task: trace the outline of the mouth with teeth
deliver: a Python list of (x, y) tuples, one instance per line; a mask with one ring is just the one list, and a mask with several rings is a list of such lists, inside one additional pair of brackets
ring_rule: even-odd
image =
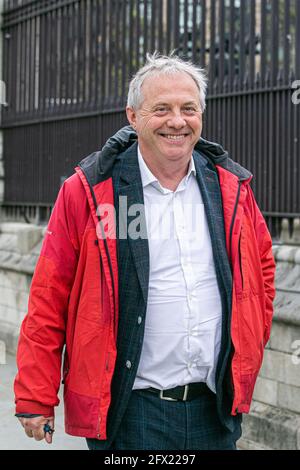
[(166, 140), (171, 143), (180, 143), (184, 141), (185, 139), (189, 134), (185, 133), (187, 134), (158, 134)]

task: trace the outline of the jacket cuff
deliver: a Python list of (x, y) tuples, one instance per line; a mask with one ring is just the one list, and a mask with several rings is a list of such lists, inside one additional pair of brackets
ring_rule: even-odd
[(18, 400), (17, 404), (16, 405), (16, 414), (24, 413), (37, 414), (42, 415), (45, 417), (54, 417), (54, 407), (44, 405), (38, 402), (23, 400)]

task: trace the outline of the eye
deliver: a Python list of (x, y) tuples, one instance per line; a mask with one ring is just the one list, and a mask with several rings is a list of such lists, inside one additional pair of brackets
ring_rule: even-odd
[(164, 114), (168, 112), (168, 108), (164, 106), (160, 106), (156, 108), (155, 109), (155, 114), (159, 114), (160, 115)]
[(183, 111), (188, 114), (192, 114), (196, 112), (197, 111), (195, 107), (191, 106), (187, 106), (183, 108)]

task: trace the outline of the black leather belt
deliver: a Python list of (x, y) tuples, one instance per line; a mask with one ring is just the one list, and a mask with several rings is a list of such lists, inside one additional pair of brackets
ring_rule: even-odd
[(150, 387), (151, 388), (144, 389), (144, 391), (148, 391), (154, 393), (164, 400), (173, 401), (190, 401), (194, 399), (199, 397), (201, 394), (206, 393), (211, 391), (203, 381), (199, 383), (193, 383), (183, 386), (178, 386), (174, 388), (166, 390), (161, 390)]

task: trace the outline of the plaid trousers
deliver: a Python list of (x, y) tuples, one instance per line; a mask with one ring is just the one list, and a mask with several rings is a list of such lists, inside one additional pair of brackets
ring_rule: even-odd
[[(108, 450), (236, 450), (236, 441), (241, 437), (241, 415), (237, 416), (237, 424), (233, 433), (221, 425), (217, 412), (215, 394), (208, 389), (205, 393), (191, 401), (167, 401), (148, 391), (140, 390), (132, 390), (128, 406), (122, 420), (115, 438)], [(87, 439), (87, 443), (90, 450), (104, 449), (97, 439)]]

